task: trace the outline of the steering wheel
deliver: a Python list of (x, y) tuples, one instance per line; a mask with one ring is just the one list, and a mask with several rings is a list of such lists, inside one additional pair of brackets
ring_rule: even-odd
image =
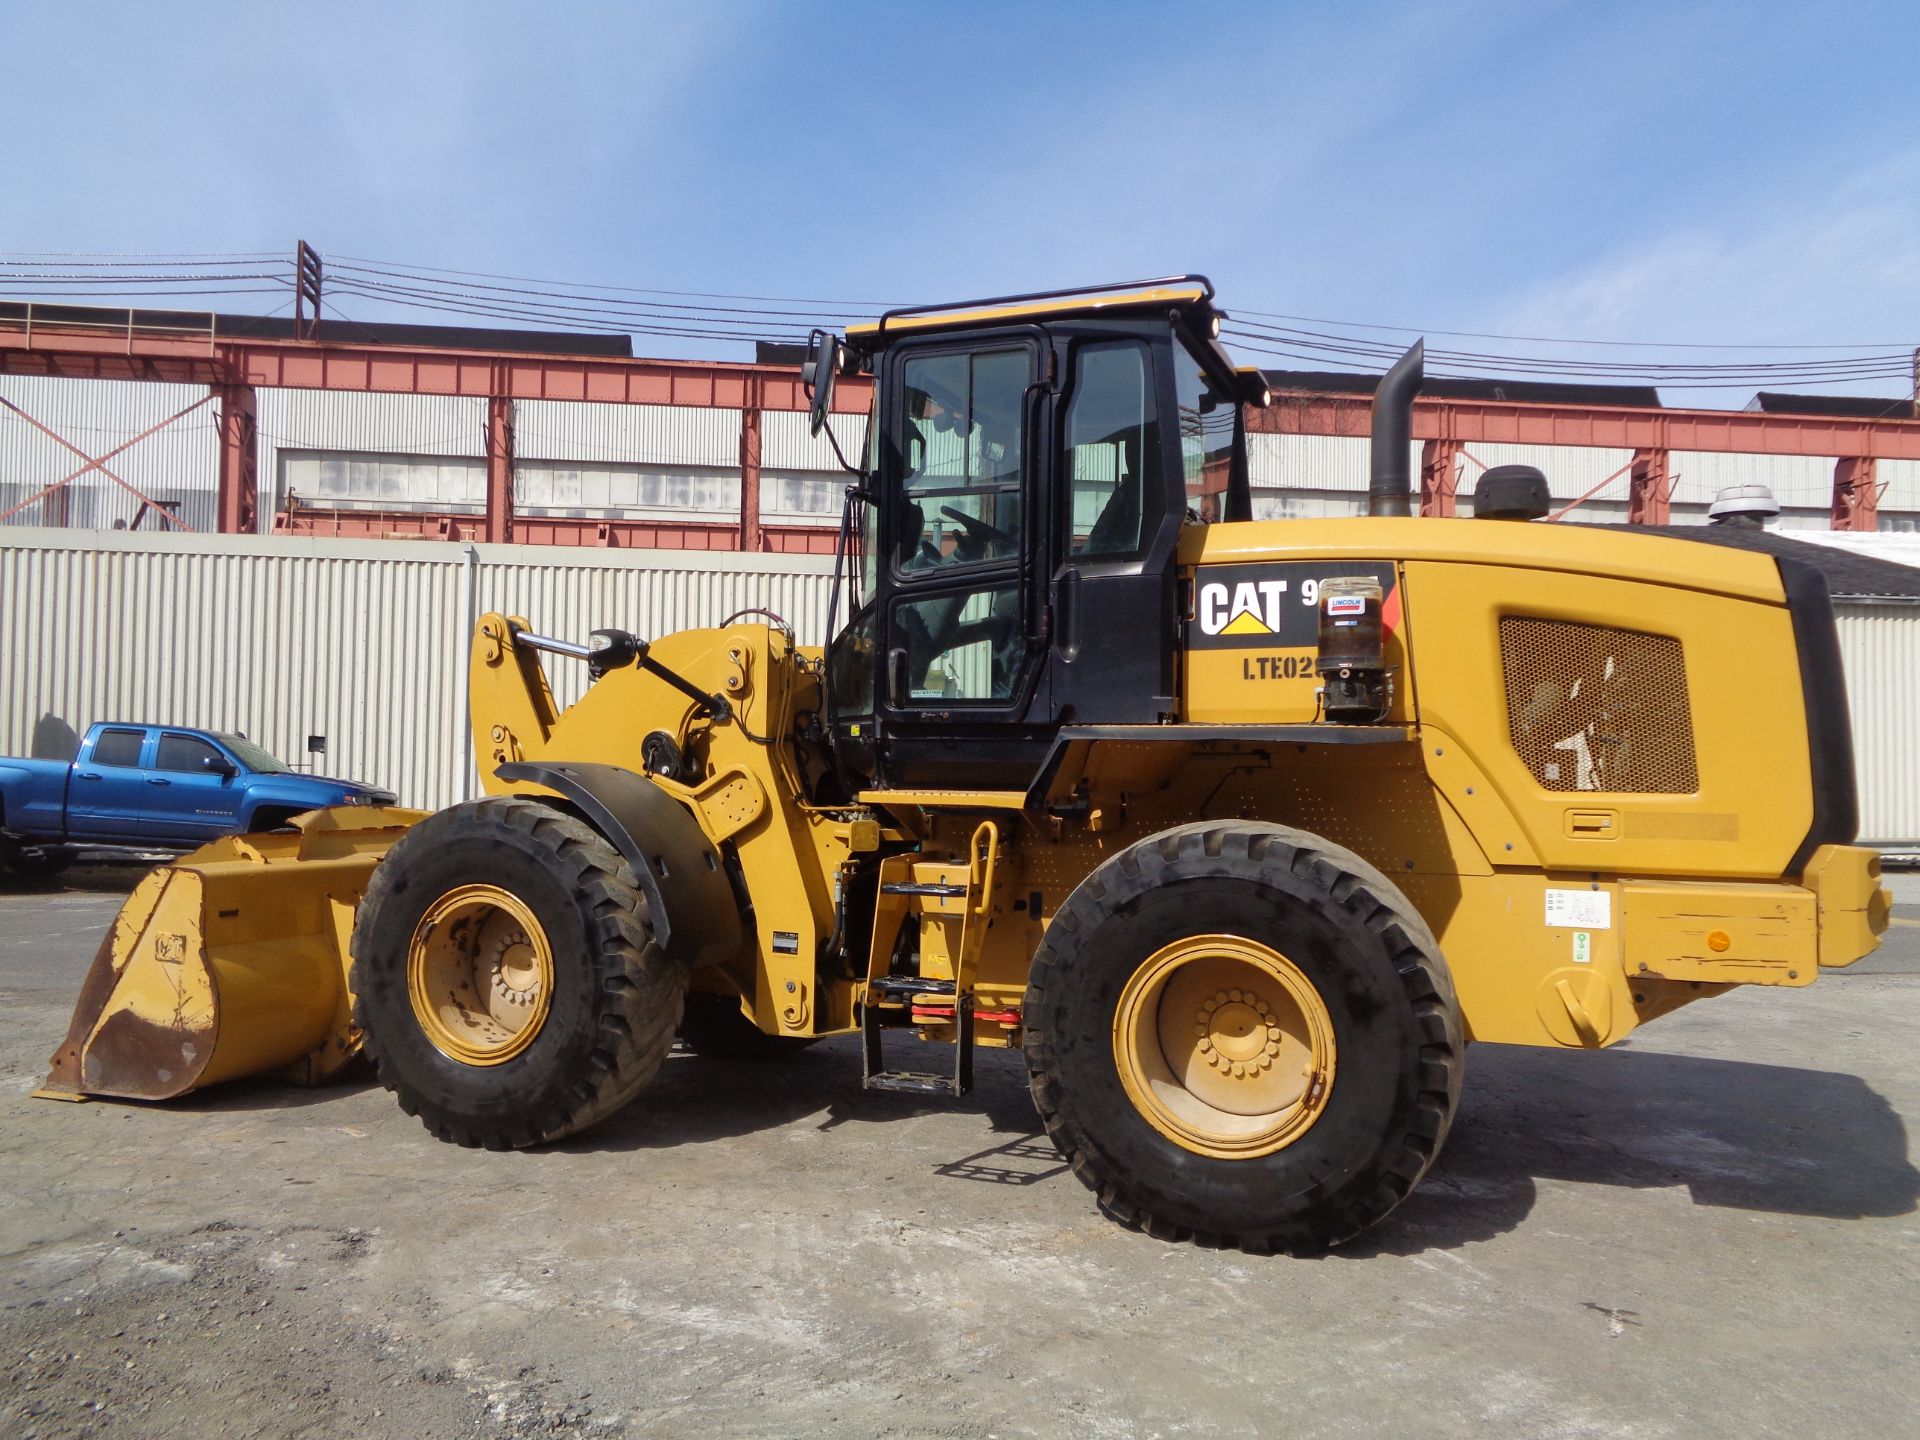
[(944, 505), (939, 508), (941, 514), (961, 524), (971, 538), (984, 543), (999, 541), (1011, 545), (1017, 544), (1017, 538), (1008, 532), (953, 507)]

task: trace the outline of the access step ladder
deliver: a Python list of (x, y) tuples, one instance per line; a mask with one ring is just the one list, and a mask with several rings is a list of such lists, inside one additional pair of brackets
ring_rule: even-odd
[(885, 1070), (883, 1062), (879, 1004), (865, 1005), (862, 1018), (864, 1089), (958, 1097), (966, 1095), (972, 1087), (974, 1034), (972, 993), (958, 994), (954, 981), (911, 977), (882, 977), (870, 985), (884, 1003), (903, 1005), (915, 1016), (924, 1013), (922, 1002), (932, 998), (941, 1001), (938, 1023), (952, 1022), (956, 1027), (954, 1071), (950, 1074)]
[[(883, 916), (897, 928), (912, 923), (919, 925), (921, 968), (950, 971), (951, 979), (936, 973), (914, 976), (869, 973), (862, 1013), (864, 1089), (928, 1095), (964, 1096), (972, 1089), (975, 1022), (974, 972), (990, 918), (999, 843), (998, 826), (986, 820), (975, 829), (962, 864), (943, 864), (902, 856), (891, 874), (883, 868), (875, 935), (881, 937)], [(882, 1013), (904, 1008), (911, 1023), (954, 1026), (955, 1059), (952, 1074), (886, 1070), (882, 1050)], [(876, 944), (872, 951), (875, 969), (889, 963), (894, 946)]]

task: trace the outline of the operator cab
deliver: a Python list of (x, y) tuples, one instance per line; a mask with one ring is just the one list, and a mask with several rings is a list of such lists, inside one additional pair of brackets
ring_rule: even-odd
[(1221, 317), (1205, 277), (1187, 277), (889, 313), (836, 341), (819, 334), (808, 375), (817, 421), (824, 422), (835, 363), (872, 373), (877, 381), (866, 454), (842, 530), (847, 620), (829, 645), (829, 719), (839, 761), (862, 786), (1024, 789), (1063, 724), (1158, 724), (1176, 718), (1179, 614), (1176, 549), (1184, 524), (1251, 518), (1241, 405), (1266, 402), (1258, 372), (1237, 372), (1216, 341)]

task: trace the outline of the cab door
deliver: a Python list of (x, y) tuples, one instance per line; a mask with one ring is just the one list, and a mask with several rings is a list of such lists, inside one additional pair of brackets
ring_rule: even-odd
[(147, 813), (141, 817), (141, 832), (153, 838), (189, 838), (207, 840), (239, 830), (239, 807), (244, 792), (237, 782), (238, 765), (221, 750), (194, 735), (163, 730), (159, 738), (150, 783), (158, 788)]
[(878, 503), (880, 548), (876, 593), (877, 717), (884, 737), (879, 768), (886, 784), (962, 788), (1024, 785), (1044, 752), (1044, 735), (1033, 727), (1037, 684), (1044, 678), (1035, 631), (1039, 574), (1032, 560), (1047, 531), (1036, 474), (1048, 425), (1044, 371), (1047, 338), (1037, 328), (1021, 327), (898, 346), (889, 352)]
[(139, 838), (141, 817), (154, 789), (147, 784), (149, 777), (142, 766), (151, 747), (149, 732), (145, 727), (110, 726), (99, 731), (85, 757), (74, 764), (69, 792), (67, 823), (70, 840), (125, 841)]
[(1111, 322), (1053, 329), (1061, 387), (1048, 561), (1052, 630), (1046, 691), (1053, 724), (1154, 724), (1177, 714), (1175, 662), (1179, 622), (1174, 555), (1187, 506), (1179, 441), (1189, 418), (1176, 402), (1166, 325)]

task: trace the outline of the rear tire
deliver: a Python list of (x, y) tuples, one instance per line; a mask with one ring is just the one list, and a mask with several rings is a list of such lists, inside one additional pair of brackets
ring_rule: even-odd
[(695, 1053), (705, 1058), (760, 1063), (789, 1059), (816, 1042), (814, 1038), (776, 1036), (765, 1033), (742, 1013), (735, 997), (703, 992), (692, 992), (687, 995), (678, 1037)]
[(1361, 858), (1305, 831), (1248, 822), (1207, 822), (1168, 829), (1112, 857), (1084, 880), (1054, 917), (1032, 967), (1023, 1011), (1031, 1090), (1050, 1136), (1108, 1214), (1158, 1237), (1267, 1252), (1318, 1253), (1350, 1239), (1389, 1214), (1434, 1161), (1455, 1113), (1464, 1069), (1464, 1033), (1449, 973), (1430, 931), (1394, 885)]
[(687, 979), (685, 967), (662, 952), (654, 940), (646, 900), (613, 845), (580, 819), (525, 797), (495, 797), (441, 811), (412, 828), (374, 870), (351, 940), (355, 1019), (379, 1078), (437, 1137), (466, 1146), (519, 1149), (576, 1134), (620, 1109), (651, 1080), (673, 1045)]

